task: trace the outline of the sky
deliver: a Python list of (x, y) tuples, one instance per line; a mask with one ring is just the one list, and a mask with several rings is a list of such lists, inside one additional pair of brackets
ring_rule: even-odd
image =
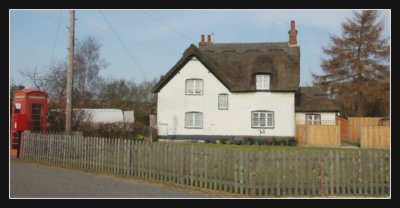
[[(197, 47), (202, 34), (211, 34), (213, 42), (218, 43), (284, 42), (288, 41), (289, 37), (290, 21), (295, 19), (301, 56), (300, 61), (300, 86), (312, 85), (312, 77), (310, 73), (323, 74), (320, 64), (323, 57), (322, 48), (330, 44), (330, 35), (341, 35), (341, 24), (353, 16), (353, 12), (358, 10), (346, 10), (76, 10), (75, 37), (78, 41), (90, 36), (95, 37), (101, 45), (100, 54), (108, 64), (107, 68), (101, 70), (99, 75), (106, 79), (123, 79), (139, 83), (145, 80), (158, 79), (173, 67), (181, 57), (185, 49), (194, 43)], [(9, 44), (10, 54), (10, 84), (24, 85), (26, 87), (33, 87), (27, 78), (22, 76), (21, 72), (31, 71), (36, 68), (41, 75), (47, 73), (50, 65), (57, 61), (66, 60), (68, 54), (69, 22), (69, 10), (10, 10), (9, 14), (10, 28)], [(390, 10), (380, 10), (380, 17), (384, 22), (384, 36), (390, 38), (391, 18)]]

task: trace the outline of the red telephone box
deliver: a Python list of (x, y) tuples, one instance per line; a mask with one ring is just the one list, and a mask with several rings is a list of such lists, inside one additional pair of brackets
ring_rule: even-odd
[(22, 147), (22, 131), (28, 130), (34, 132), (45, 132), (46, 130), (47, 117), (48, 107), (48, 96), (45, 92), (34, 89), (25, 89), (14, 92), (12, 107), (11, 125), (10, 146), (10, 153), (11, 157), (19, 157), (20, 151)]

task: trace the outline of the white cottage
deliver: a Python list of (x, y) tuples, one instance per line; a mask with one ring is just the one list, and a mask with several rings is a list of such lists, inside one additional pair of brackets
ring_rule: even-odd
[[(206, 43), (203, 35), (198, 47), (192, 45), (184, 52), (182, 57), (170, 71), (160, 79), (152, 91), (158, 95), (157, 112), (158, 136), (170, 139), (216, 139), (222, 136), (231, 136), (237, 138), (248, 136), (260, 137), (291, 138), (295, 137), (296, 109), (307, 105), (306, 101), (296, 107), (296, 95), (301, 95), (302, 92), (299, 87), (300, 75), (300, 50), (296, 40), (297, 31), (292, 20), (289, 42), (269, 43), (212, 43), (210, 34)], [(297, 115), (302, 116), (303, 111)]]

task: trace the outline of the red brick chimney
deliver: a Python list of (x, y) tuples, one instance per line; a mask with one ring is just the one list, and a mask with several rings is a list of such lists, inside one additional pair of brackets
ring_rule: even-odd
[(212, 44), (212, 42), (211, 35), (208, 35), (207, 38), (207, 42), (205, 42), (205, 35), (201, 35), (201, 42), (199, 42), (199, 48), (204, 48), (208, 46), (206, 45)]
[(290, 47), (297, 46), (297, 33), (298, 33), (296, 29), (295, 28), (295, 21), (293, 20), (291, 20), (291, 27), (289, 33), (288, 31), (289, 37), (289, 45)]

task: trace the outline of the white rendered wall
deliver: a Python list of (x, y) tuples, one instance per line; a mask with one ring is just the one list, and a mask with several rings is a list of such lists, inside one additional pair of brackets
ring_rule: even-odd
[(329, 124), (334, 125), (336, 120), (336, 113), (334, 112), (296, 112), (296, 122), (299, 123), (305, 123), (306, 118), (306, 114), (310, 114), (308, 113), (315, 114), (320, 114), (321, 116), (321, 120), (323, 124)]
[[(264, 92), (230, 93), (228, 89), (206, 68), (197, 60), (191, 60), (164, 86), (158, 94), (157, 123), (160, 135), (237, 135), (270, 136), (288, 136), (293, 137), (295, 133), (294, 93), (288, 92)], [(261, 134), (259, 129), (251, 128), (251, 111), (261, 110), (274, 111), (274, 128), (264, 130), (265, 132)], [(203, 129), (186, 129), (184, 125), (184, 120), (185, 112), (198, 111), (203, 113)], [(185, 80), (190, 78), (204, 79), (204, 85), (203, 95), (185, 95)], [(228, 110), (218, 110), (218, 93), (228, 93)]]

